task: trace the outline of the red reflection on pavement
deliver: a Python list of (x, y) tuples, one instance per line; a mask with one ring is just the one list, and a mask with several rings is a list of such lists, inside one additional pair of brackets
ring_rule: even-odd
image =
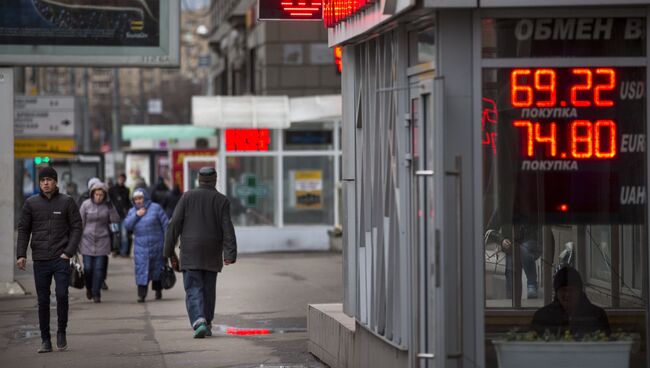
[(266, 335), (271, 333), (271, 330), (267, 329), (249, 329), (231, 328), (227, 328), (226, 330), (226, 334), (233, 335)]

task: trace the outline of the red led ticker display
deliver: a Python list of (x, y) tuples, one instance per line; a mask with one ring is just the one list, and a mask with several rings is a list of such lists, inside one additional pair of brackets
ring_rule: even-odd
[[(558, 82), (558, 70), (551, 68), (541, 68), (537, 69), (519, 68), (510, 71), (510, 102), (513, 107), (525, 109), (538, 108), (608, 108), (615, 107), (613, 92), (617, 84), (617, 72), (611, 68), (570, 68), (563, 78), (564, 84)], [(592, 120), (576, 118), (559, 124), (555, 121), (535, 121), (527, 119), (516, 119), (511, 124), (522, 132), (523, 138), (522, 153), (524, 157), (534, 158), (540, 149), (545, 157), (563, 159), (613, 159), (617, 154), (617, 122), (611, 119), (596, 119)], [(558, 141), (566, 142), (566, 149), (562, 151), (558, 150)], [(557, 98), (563, 95), (567, 98)]]
[(325, 27), (333, 27), (338, 23), (342, 21), (375, 2), (375, 0), (323, 0), (323, 20)]
[[(511, 102), (513, 107), (557, 107), (557, 84), (556, 71), (552, 69), (514, 69), (511, 73)], [(602, 96), (608, 91), (613, 91), (616, 85), (616, 72), (610, 68), (598, 68), (594, 70), (587, 68), (573, 68), (570, 73), (576, 77), (576, 82), (569, 86), (560, 86), (566, 88), (570, 88), (570, 95), (569, 106), (566, 101), (560, 101), (559, 106), (587, 107), (591, 106), (602, 107), (614, 107), (614, 102)], [(530, 84), (523, 82), (521, 76), (533, 76), (534, 83)], [(594, 84), (594, 76), (599, 77), (599, 81)]]
[(323, 16), (322, 15), (323, 4), (322, 0), (259, 0), (259, 19), (264, 20), (321, 20)]
[(226, 151), (269, 151), (270, 137), (269, 129), (225, 129), (226, 147)]

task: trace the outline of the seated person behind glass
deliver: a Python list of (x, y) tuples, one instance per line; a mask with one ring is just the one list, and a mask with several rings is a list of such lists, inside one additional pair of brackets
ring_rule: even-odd
[(574, 268), (564, 267), (557, 272), (553, 280), (554, 298), (552, 302), (538, 310), (534, 315), (532, 323), (531, 330), (543, 335), (547, 329), (549, 333), (557, 335), (562, 334), (568, 329), (573, 335), (579, 336), (601, 330), (609, 335), (611, 331), (606, 313), (603, 309), (591, 303), (583, 290), (583, 285), (580, 275)]

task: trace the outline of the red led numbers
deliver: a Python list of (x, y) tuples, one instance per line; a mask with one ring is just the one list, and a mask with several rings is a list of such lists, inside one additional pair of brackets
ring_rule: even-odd
[[(600, 120), (595, 123), (593, 128), (595, 140), (595, 157), (602, 159), (606, 159), (615, 157), (616, 153), (616, 124), (611, 120)], [(601, 139), (601, 133), (605, 131), (609, 132), (605, 135), (606, 139)], [(606, 147), (603, 147), (603, 143), (607, 141)]]
[(535, 89), (538, 91), (546, 92), (548, 97), (547, 101), (537, 101), (535, 106), (542, 107), (551, 107), (555, 106), (556, 102), (556, 74), (554, 70), (550, 69), (539, 69), (535, 71), (534, 77), (534, 81)]
[[(570, 159), (610, 159), (616, 156), (616, 123), (611, 120), (599, 120), (594, 123), (587, 120), (574, 120), (569, 125), (569, 134), (568, 138)], [(530, 158), (535, 156), (536, 145), (545, 144), (545, 157), (558, 158), (558, 143), (557, 122), (544, 123), (532, 122), (528, 120), (517, 120), (512, 123), (514, 127), (523, 129), (524, 138), (523, 155)], [(559, 153), (560, 158), (567, 158), (567, 152)]]
[(549, 150), (548, 148), (547, 152), (551, 151), (550, 152), (550, 157), (556, 157), (557, 147), (556, 138), (557, 136), (556, 123), (552, 123), (548, 124), (548, 135), (543, 136), (541, 132), (541, 124), (537, 123), (535, 125), (535, 141), (541, 143), (548, 143)]
[(511, 102), (514, 107), (530, 107), (533, 102), (533, 91), (532, 87), (518, 84), (524, 79), (519, 76), (526, 76), (531, 74), (531, 71), (528, 69), (514, 69), (511, 74)]
[(534, 154), (533, 130), (533, 124), (529, 121), (514, 121), (513, 126), (520, 128), (526, 128), (526, 146), (525, 153), (528, 157), (532, 157)]
[[(568, 85), (558, 85), (558, 70), (550, 68), (530, 69), (513, 69), (510, 74), (510, 89), (511, 103), (513, 107), (523, 108), (536, 107), (543, 108), (564, 107), (569, 103), (574, 107), (614, 107), (614, 101), (606, 97), (607, 93), (615, 90), (617, 79), (615, 70), (611, 68), (574, 68), (570, 69)], [(563, 91), (568, 91), (567, 101), (560, 99), (558, 104), (558, 94), (566, 93)]]
[(572, 74), (577, 75), (584, 75), (583, 82), (578, 84), (573, 85), (571, 89), (571, 105), (578, 107), (586, 107), (591, 106), (591, 102), (579, 99), (578, 93), (584, 91), (589, 91), (592, 87), (592, 72), (588, 69), (578, 68), (580, 69), (572, 69)]
[(605, 107), (609, 107), (614, 106), (614, 102), (611, 100), (606, 100), (602, 99), (601, 94), (602, 91), (611, 91), (615, 89), (616, 83), (616, 74), (613, 69), (605, 68), (599, 68), (596, 70), (596, 74), (605, 76), (608, 83), (599, 85), (595, 87), (594, 92), (594, 101), (596, 106)]
[(573, 158), (582, 159), (590, 158), (592, 156), (593, 144), (593, 136), (590, 122), (585, 120), (575, 120), (571, 125), (571, 154)]

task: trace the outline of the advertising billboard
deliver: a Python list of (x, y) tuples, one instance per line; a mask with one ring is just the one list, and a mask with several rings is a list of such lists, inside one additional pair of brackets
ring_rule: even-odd
[(179, 65), (179, 17), (180, 11), (179, 0), (5, 0), (0, 3), (0, 65), (61, 65), (154, 66), (159, 67)]

